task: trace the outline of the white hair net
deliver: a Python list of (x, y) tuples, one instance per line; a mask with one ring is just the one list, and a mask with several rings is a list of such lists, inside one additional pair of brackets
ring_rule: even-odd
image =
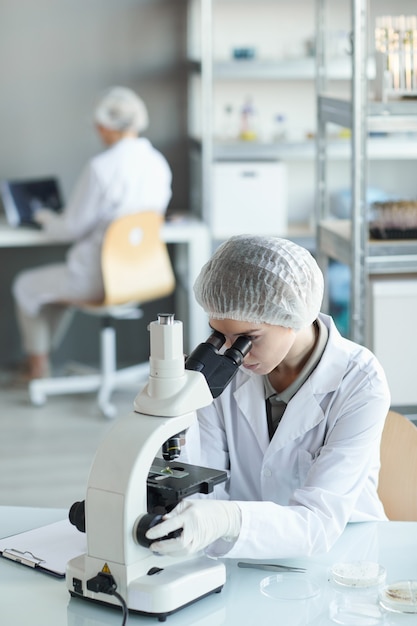
[(251, 322), (257, 324), (264, 323), (282, 326), (298, 330), (311, 324), (318, 317), (323, 297), (323, 275), (315, 260), (309, 251), (288, 240), (280, 238), (244, 235), (240, 235), (231, 238), (220, 246), (209, 261), (204, 265), (194, 285), (194, 291), (197, 301), (212, 319), (228, 319)]
[(107, 91), (98, 104), (96, 109), (94, 118), (96, 123), (112, 130), (123, 131), (132, 131), (140, 132), (146, 129), (148, 125), (148, 114), (146, 106), (142, 99), (136, 93), (130, 89), (122, 87), (114, 87)]

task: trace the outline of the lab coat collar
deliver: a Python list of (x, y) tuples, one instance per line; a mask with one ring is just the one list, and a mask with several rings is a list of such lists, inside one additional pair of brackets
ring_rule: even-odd
[(291, 441), (303, 436), (309, 431), (317, 426), (325, 417), (319, 402), (321, 397), (314, 394), (311, 383), (309, 378), (291, 400), (288, 404), (285, 412), (278, 428), (275, 433), (271, 443), (274, 450), (280, 449), (285, 446)]
[(239, 410), (249, 423), (255, 436), (255, 440), (259, 445), (264, 454), (270, 443), (266, 419), (265, 396), (263, 380), (262, 376), (260, 376), (248, 371), (243, 374), (244, 380), (234, 393), (234, 398)]
[(278, 428), (272, 440), (269, 439), (266, 414), (263, 382), (261, 377), (248, 372), (247, 378), (239, 388), (235, 391), (234, 396), (240, 412), (250, 425), (254, 435), (254, 439), (258, 444), (263, 454), (267, 453), (269, 447), (272, 453), (283, 447), (291, 441), (301, 436), (313, 428), (325, 418), (318, 400), (313, 394), (309, 378), (290, 401)]
[[(284, 447), (288, 442), (301, 436), (316, 426), (325, 418), (320, 405), (321, 399), (327, 394), (336, 390), (341, 383), (348, 364), (349, 354), (347, 348), (346, 339), (342, 338), (332, 320), (329, 316), (321, 314), (320, 318), (329, 330), (329, 339), (319, 364), (288, 404), (285, 414), (272, 440), (274, 450)], [(242, 374), (244, 378), (234, 394), (235, 400), (241, 412), (250, 424), (256, 439), (264, 453), (270, 444), (266, 420), (264, 389), (262, 377), (248, 371)]]
[[(351, 348), (351, 342), (341, 336), (330, 316), (324, 314), (320, 314), (321, 321), (327, 326), (329, 334), (328, 340), (320, 362), (309, 378), (306, 382), (310, 381), (311, 387), (311, 392), (316, 395), (326, 394), (336, 390), (340, 385), (345, 374), (352, 353)], [(322, 374), (324, 368), (327, 373)]]

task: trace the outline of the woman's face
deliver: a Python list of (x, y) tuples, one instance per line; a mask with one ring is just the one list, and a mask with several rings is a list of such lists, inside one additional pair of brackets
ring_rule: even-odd
[(106, 127), (96, 123), (96, 129), (102, 142), (105, 146), (109, 147), (113, 145), (122, 139), (126, 137), (137, 137), (137, 132), (127, 130), (127, 131), (114, 130)]
[(96, 129), (102, 142), (106, 146), (111, 146), (120, 139), (120, 133), (99, 124), (96, 124)]
[(268, 374), (282, 362), (292, 347), (296, 337), (296, 331), (281, 326), (265, 324), (256, 324), (226, 319), (222, 320), (210, 319), (210, 327), (215, 330), (223, 334), (226, 338), (225, 348), (230, 347), (238, 337), (244, 335), (249, 337), (253, 343), (250, 351), (244, 358), (243, 366), (257, 374), (264, 375)]

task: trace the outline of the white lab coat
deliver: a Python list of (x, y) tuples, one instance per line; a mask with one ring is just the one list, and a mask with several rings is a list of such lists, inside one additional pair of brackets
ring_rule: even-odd
[(67, 206), (61, 215), (51, 214), (43, 229), (52, 240), (75, 242), (68, 251), (65, 264), (55, 264), (22, 272), (13, 286), (13, 292), (19, 305), (26, 314), (32, 316), (38, 314), (42, 305), (57, 301), (101, 299), (103, 295), (100, 261), (101, 245), (105, 230), (113, 219), (122, 215), (143, 210), (153, 210), (164, 214), (171, 197), (171, 171), (165, 158), (144, 138), (124, 138), (91, 160), (84, 169)]
[(198, 411), (201, 450), (187, 442), (187, 461), (209, 467), (228, 470), (229, 477), (225, 487), (216, 487), (216, 497), (238, 501), (242, 514), (242, 527), (238, 540), (231, 546), (221, 540), (208, 547), (209, 554), (238, 558), (282, 558), (328, 551), (342, 532), (348, 522), (386, 519), (377, 491), (380, 441), (390, 398), (385, 376), (374, 355), (368, 350), (341, 337), (330, 316), (320, 315), (329, 330), (329, 338), (320, 362), (307, 380), (289, 402), (281, 422), (271, 442), (268, 435), (263, 378), (241, 368), (233, 381), (211, 405)]

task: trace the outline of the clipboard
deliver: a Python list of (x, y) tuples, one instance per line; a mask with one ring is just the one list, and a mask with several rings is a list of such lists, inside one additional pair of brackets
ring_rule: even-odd
[(67, 564), (69, 560), (86, 552), (86, 534), (79, 532), (67, 519), (38, 528), (0, 539), (0, 556), (4, 558), (53, 576), (64, 579)]

